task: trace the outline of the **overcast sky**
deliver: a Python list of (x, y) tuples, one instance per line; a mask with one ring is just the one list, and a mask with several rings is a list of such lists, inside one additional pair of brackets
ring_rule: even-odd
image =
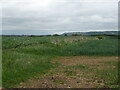
[(0, 9), (1, 12), (0, 17), (2, 14), (2, 33), (5, 34), (50, 34), (68, 32), (78, 32), (85, 31), (104, 30), (117, 30), (118, 26), (117, 24), (118, 20), (118, 1), (120, 0), (2, 0), (2, 10)]

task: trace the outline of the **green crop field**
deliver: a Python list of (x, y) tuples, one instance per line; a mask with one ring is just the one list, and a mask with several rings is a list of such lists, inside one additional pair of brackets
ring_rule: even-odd
[[(2, 39), (2, 59), (3, 79), (3, 87), (6, 88), (10, 88), (14, 87), (19, 86), (20, 82), (25, 82), (30, 79), (36, 76), (41, 76), (49, 72), (49, 70), (50, 70), (59, 66), (57, 63), (53, 64), (52, 65), (51, 61), (58, 57), (71, 56), (75, 57), (78, 56), (98, 57), (105, 57), (118, 56), (118, 39), (105, 36), (102, 36), (102, 39), (100, 39), (96, 36), (48, 36), (40, 37), (16, 36), (3, 36)], [(101, 70), (94, 70), (95, 75), (98, 75), (99, 78), (102, 78), (109, 81), (108, 82), (107, 85), (117, 85), (117, 72), (118, 67), (116, 62), (107, 63), (108, 66), (108, 64), (110, 65), (114, 64), (116, 67), (117, 68), (106, 70), (107, 69)], [(102, 74), (104, 73), (108, 74), (108, 77), (105, 77), (107, 76)], [(83, 66), (75, 67), (78, 68), (84, 68)], [(66, 71), (65, 73), (69, 74), (70, 72)], [(87, 73), (87, 69), (85, 68), (86, 73)], [(58, 81), (53, 81), (56, 82), (60, 82)], [(118, 86), (113, 86), (116, 87)]]

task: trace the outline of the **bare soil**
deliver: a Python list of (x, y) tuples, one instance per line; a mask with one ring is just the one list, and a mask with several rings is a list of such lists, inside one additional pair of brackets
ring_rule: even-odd
[(73, 68), (73, 66), (77, 66), (80, 65), (91, 68), (103, 69), (110, 68), (115, 68), (115, 66), (113, 66), (105, 65), (105, 62), (115, 61), (116, 62), (118, 61), (118, 57), (113, 56), (111, 57), (96, 57), (80, 56), (71, 56), (69, 57), (59, 57), (55, 59), (50, 63), (54, 64), (59, 63), (58, 67), (51, 69), (48, 73), (43, 76), (38, 76), (33, 79), (31, 79), (26, 82), (21, 82), (18, 88), (89, 88), (102, 87), (106, 87), (105, 84), (102, 79), (100, 80), (95, 80), (92, 78), (93, 74), (91, 71), (87, 71), (87, 74), (86, 71), (88, 69), (80, 68)]

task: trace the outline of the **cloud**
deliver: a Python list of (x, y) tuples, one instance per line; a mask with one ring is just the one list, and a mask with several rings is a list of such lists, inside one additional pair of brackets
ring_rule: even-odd
[(4, 0), (2, 1), (3, 11), (2, 17), (3, 21), (2, 23), (3, 27), (3, 34), (42, 34), (59, 33), (69, 31), (80, 31), (99, 30), (116, 30), (118, 26), (117, 27), (118, 15), (117, 9), (119, 8), (117, 6), (118, 0), (73, 0), (20, 0), (22, 1), (14, 0)]

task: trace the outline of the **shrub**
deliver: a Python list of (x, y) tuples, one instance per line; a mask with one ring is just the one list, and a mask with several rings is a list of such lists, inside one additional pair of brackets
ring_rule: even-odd
[(54, 34), (53, 36), (60, 36), (58, 34)]
[(96, 38), (100, 39), (98, 40), (101, 40), (103, 38), (100, 36)]

